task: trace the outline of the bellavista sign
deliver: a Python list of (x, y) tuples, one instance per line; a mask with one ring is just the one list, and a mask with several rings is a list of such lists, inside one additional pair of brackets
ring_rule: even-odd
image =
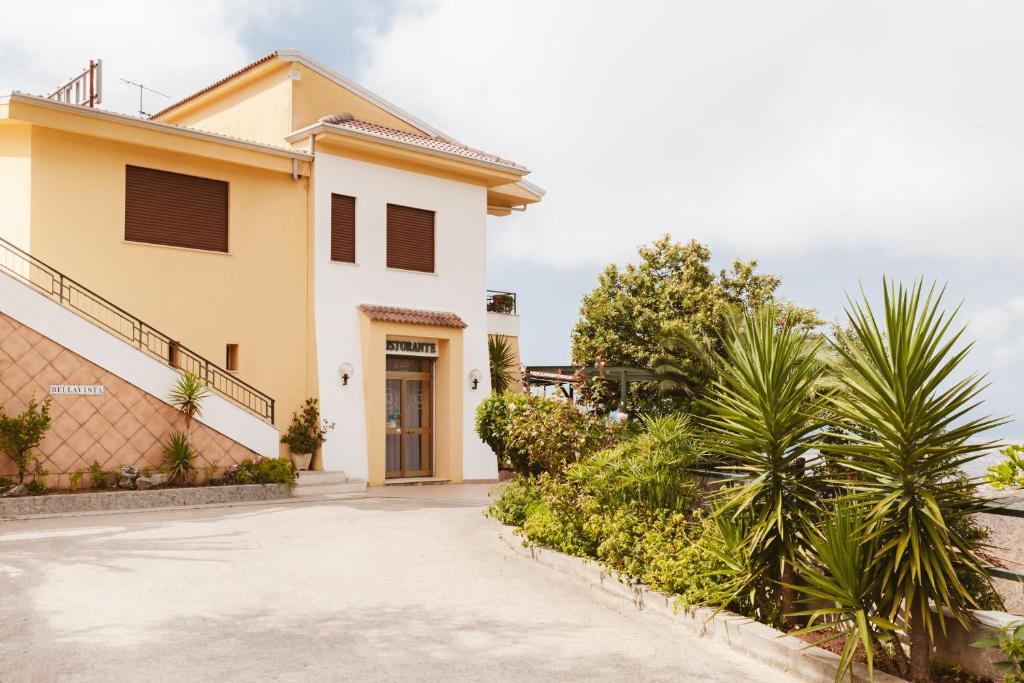
[(49, 393), (55, 395), (101, 395), (105, 394), (105, 387), (101, 385), (50, 385), (49, 389)]
[(398, 355), (424, 357), (438, 357), (438, 345), (436, 341), (430, 341), (410, 339), (388, 339), (386, 342), (386, 353), (389, 355)]

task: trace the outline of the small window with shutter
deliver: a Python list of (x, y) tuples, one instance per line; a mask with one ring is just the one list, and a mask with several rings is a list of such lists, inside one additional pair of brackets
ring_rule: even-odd
[(129, 165), (126, 169), (125, 202), (125, 239), (129, 241), (221, 252), (228, 252), (228, 196), (229, 186), (227, 182)]
[(331, 194), (331, 260), (337, 262), (355, 263), (355, 197), (336, 194)]
[(387, 267), (431, 273), (435, 272), (435, 212), (427, 210), (396, 205), (387, 204)]

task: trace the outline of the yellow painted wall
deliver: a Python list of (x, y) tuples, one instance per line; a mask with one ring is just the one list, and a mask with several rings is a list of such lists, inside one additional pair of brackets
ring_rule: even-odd
[[(158, 121), (177, 124), (263, 143), (286, 146), (285, 137), (290, 133), (315, 123), (324, 116), (347, 113), (358, 119), (415, 134), (425, 133), (375, 104), (301, 64), (292, 62), (274, 62), (268, 65), (256, 67), (251, 74), (245, 74), (207, 94), (159, 117)], [(295, 81), (289, 76), (290, 72), (299, 74)]]
[(27, 251), (31, 249), (30, 238), (31, 154), (31, 127), (3, 121), (0, 125), (0, 213), (0, 237)]
[(189, 103), (158, 118), (158, 121), (183, 125), (206, 131), (279, 146), (286, 146), (284, 139), (292, 130), (292, 82), (288, 75), (290, 66), (286, 63), (281, 63), (269, 68), (261, 68), (255, 77), (247, 78), (240, 77), (240, 85), (229, 83), (198, 100), (195, 104)]
[(317, 122), (320, 118), (329, 115), (347, 113), (360, 120), (420, 135), (425, 133), (367, 100), (300, 64), (292, 64), (291, 68), (301, 73), (301, 79), (293, 82), (292, 130), (298, 130)]
[(386, 413), (386, 341), (388, 337), (436, 339), (439, 343), (438, 354), (434, 367), (434, 476), (458, 483), (463, 479), (463, 426), (462, 422), (463, 404), (463, 329), (371, 321), (365, 314), (360, 314), (360, 339), (362, 351), (363, 384), (367, 440), (368, 482), (371, 486), (385, 485), (386, 475), (386, 452), (385, 435)]
[[(292, 175), (40, 128), (33, 131), (32, 182), (32, 253), (197, 352), (223, 366), (226, 343), (240, 344), (240, 378), (276, 398), (277, 426), (283, 430), (296, 407), (317, 389), (309, 380), (307, 300), (308, 274), (307, 179), (292, 180)], [(126, 163), (221, 180), (229, 182), (229, 254), (124, 242), (124, 192)]]

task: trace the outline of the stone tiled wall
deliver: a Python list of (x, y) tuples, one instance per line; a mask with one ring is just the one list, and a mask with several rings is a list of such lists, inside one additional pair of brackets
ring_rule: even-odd
[[(158, 397), (149, 394), (0, 312), (0, 405), (8, 415), (22, 412), (33, 395), (38, 402), (51, 397), (52, 426), (37, 452), (41, 465), (49, 471), (48, 482), (50, 487), (65, 488), (69, 486), (69, 475), (97, 462), (107, 471), (126, 464), (155, 470), (163, 460), (164, 444), (171, 431), (183, 429), (184, 425), (177, 411)], [(249, 449), (203, 424), (193, 421), (192, 441), (199, 455), (196, 465), (200, 476), (208, 464), (222, 469), (254, 455)], [(51, 384), (104, 385), (104, 395), (48, 395)], [(0, 454), (0, 476), (10, 477), (17, 472), (13, 461)], [(87, 475), (81, 483), (88, 485)]]

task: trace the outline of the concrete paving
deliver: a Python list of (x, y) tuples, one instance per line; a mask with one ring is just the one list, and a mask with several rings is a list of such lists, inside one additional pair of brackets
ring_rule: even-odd
[(6, 522), (0, 525), (0, 681), (504, 681), (783, 681), (789, 679), (733, 652), (611, 602), (551, 570), (514, 555), (480, 511), (486, 488), (453, 490), (405, 487), (365, 498), (283, 504)]

